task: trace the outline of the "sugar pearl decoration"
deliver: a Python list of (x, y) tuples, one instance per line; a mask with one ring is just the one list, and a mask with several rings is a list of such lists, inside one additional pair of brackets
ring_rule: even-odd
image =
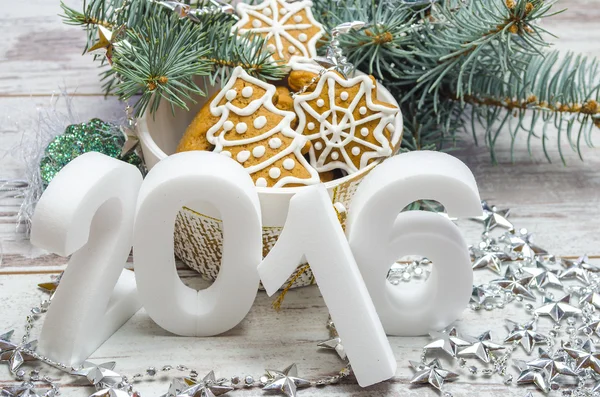
[(267, 185), (267, 180), (265, 178), (261, 177), (256, 180), (256, 186), (259, 187), (266, 187)]
[(224, 122), (223, 127), (224, 131), (229, 131), (233, 129), (234, 125), (234, 123), (232, 121), (228, 120)]
[(272, 14), (272, 13), (271, 9), (267, 7), (268, 8), (263, 9), (263, 11), (262, 11), (265, 16), (271, 16)]
[(266, 117), (264, 116), (260, 116), (256, 118), (253, 123), (254, 127), (258, 129), (261, 129), (266, 125), (267, 121)]
[(244, 151), (240, 151), (237, 155), (236, 158), (238, 162), (243, 163), (249, 159), (250, 155), (250, 151), (246, 150), (242, 150)]
[(287, 170), (292, 170), (295, 166), (295, 162), (293, 159), (289, 158), (283, 161), (283, 168)]
[(242, 95), (246, 98), (248, 98), (252, 96), (253, 92), (253, 88), (248, 86), (242, 89)]
[(315, 128), (315, 124), (312, 122), (310, 122), (307, 124), (307, 128), (310, 130), (314, 130)]
[(281, 175), (281, 171), (278, 167), (274, 167), (269, 170), (269, 177), (273, 179), (276, 179), (280, 177)]
[(394, 125), (390, 123), (386, 127), (389, 132), (394, 133), (395, 131), (395, 127)]
[(304, 33), (300, 33), (298, 36), (298, 40), (302, 42), (306, 42), (308, 40), (308, 36)]
[(360, 132), (363, 137), (364, 137), (368, 136), (369, 132), (369, 131), (366, 127), (362, 127), (364, 128), (361, 128)]
[(269, 52), (275, 52), (276, 50), (276, 46), (273, 44), (271, 43), (266, 46), (268, 47), (266, 47)]
[(356, 156), (358, 156), (360, 153), (360, 148), (356, 146), (351, 149), (351, 153)]
[(296, 48), (294, 46), (290, 45), (288, 48), (288, 52), (291, 54), (292, 54), (296, 52)]
[(367, 112), (367, 111), (366, 107), (362, 106), (359, 108), (359, 112), (361, 115), (365, 115)]
[(229, 89), (231, 90), (228, 90), (225, 96), (228, 101), (232, 101), (237, 96), (237, 92), (233, 89)]
[(319, 98), (321, 99), (318, 99), (316, 103), (318, 107), (323, 107), (325, 103), (323, 99)]
[(225, 156), (231, 158), (232, 156), (231, 152), (227, 151), (224, 151), (220, 152), (220, 154)]
[(285, 8), (280, 8), (279, 13), (282, 15), (284, 15), (289, 11)]
[(253, 19), (252, 26), (255, 28), (260, 28), (262, 26), (262, 22), (260, 20), (256, 19), (254, 21)]
[(282, 146), (282, 142), (280, 138), (271, 138), (269, 141), (269, 146), (273, 149), (277, 149)]
[(316, 142), (314, 145), (315, 149), (317, 150), (321, 150), (323, 148), (323, 144), (320, 142)]
[(242, 134), (246, 132), (248, 128), (246, 123), (245, 122), (241, 122), (237, 124), (235, 128), (236, 128), (236, 132), (239, 134)]
[(255, 158), (259, 158), (263, 156), (265, 154), (266, 150), (266, 149), (264, 146), (260, 145), (253, 148), (252, 153)]
[(301, 15), (296, 15), (295, 17), (294, 15), (294, 20), (297, 24), (298, 23), (302, 22), (302, 18), (303, 19)]
[(338, 152), (332, 152), (331, 154), (331, 158), (334, 160), (336, 160), (340, 157), (339, 156)]
[(346, 101), (349, 97), (349, 96), (348, 92), (344, 91), (340, 94), (340, 98), (344, 101)]

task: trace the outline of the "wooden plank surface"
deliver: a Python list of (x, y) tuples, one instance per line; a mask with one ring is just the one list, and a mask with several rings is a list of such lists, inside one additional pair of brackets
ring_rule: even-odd
[[(335, 355), (317, 350), (314, 345), (328, 337), (325, 325), (327, 310), (315, 286), (290, 292), (280, 313), (271, 310), (271, 298), (260, 292), (249, 315), (240, 325), (224, 335), (212, 338), (181, 338), (170, 335), (154, 324), (143, 310), (138, 313), (92, 356), (96, 362), (117, 360), (119, 372), (130, 375), (151, 366), (183, 364), (197, 369), (201, 375), (214, 368), (218, 376), (246, 375), (260, 376), (265, 366), (281, 369), (293, 361), (298, 364), (301, 376), (311, 378), (334, 373), (341, 365)], [(18, 178), (23, 176), (24, 168), (18, 148), (35, 136), (38, 108), (49, 106), (53, 96), (64, 89), (77, 95), (74, 100), (77, 122), (92, 118), (115, 119), (122, 115), (122, 106), (114, 97), (104, 98), (97, 78), (98, 70), (88, 56), (80, 56), (85, 39), (77, 28), (62, 25), (57, 15), (61, 12), (57, 1), (33, 0), (24, 7), (3, 7), (0, 24), (8, 34), (0, 42), (0, 177)], [(535, 233), (536, 242), (554, 253), (573, 256), (586, 253), (600, 257), (598, 218), (596, 209), (600, 207), (600, 153), (594, 149), (584, 149), (585, 162), (580, 162), (574, 153), (567, 152), (568, 168), (559, 163), (557, 152), (553, 149), (554, 164), (546, 163), (538, 143), (533, 159), (529, 157), (523, 139), (517, 142), (513, 165), (509, 154), (510, 143), (505, 135), (497, 145), (499, 166), (491, 166), (487, 148), (474, 146), (469, 136), (465, 136), (464, 149), (455, 152), (474, 172), (483, 197), (503, 207), (513, 208), (513, 223)], [(43, 295), (34, 286), (64, 268), (65, 259), (34, 248), (15, 232), (14, 219), (20, 203), (17, 199), (0, 200), (0, 247), (3, 257), (0, 269), (0, 331), (15, 328), (17, 338), (21, 335), (28, 308), (38, 304)], [(428, 388), (409, 386), (411, 372), (407, 359), (419, 360), (421, 348), (429, 338), (391, 338), (391, 342), (398, 361), (398, 372), (391, 381), (363, 390), (350, 378), (340, 386), (302, 390), (299, 396), (434, 396), (439, 394)], [(600, 10), (596, 0), (569, 0), (560, 2), (568, 11), (542, 23), (560, 36), (559, 48), (600, 56)], [(462, 371), (460, 380), (447, 386), (454, 396), (525, 396), (525, 388), (506, 387), (498, 376), (490, 379), (472, 378)], [(499, 340), (506, 335), (502, 329), (503, 319), (522, 317), (522, 307), (511, 305), (502, 310), (491, 312), (466, 311), (456, 325), (472, 334), (486, 330), (493, 324)], [(76, 379), (60, 376), (63, 395), (69, 397), (86, 396), (94, 391)], [(158, 395), (166, 392), (167, 378), (157, 377), (153, 382), (143, 383), (138, 387), (144, 397)], [(459, 223), (469, 242), (476, 241), (481, 231), (480, 225), (462, 219)], [(0, 365), (0, 387), (15, 383), (4, 365)], [(231, 395), (257, 396), (263, 394), (259, 389), (249, 389)], [(183, 272), (184, 281), (194, 284), (199, 281), (192, 272)], [(475, 274), (480, 281), (494, 277), (489, 271)], [(544, 322), (541, 331), (546, 332), (550, 324)]]

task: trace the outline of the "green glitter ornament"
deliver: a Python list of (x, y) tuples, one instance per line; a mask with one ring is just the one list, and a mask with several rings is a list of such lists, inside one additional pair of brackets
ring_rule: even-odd
[(143, 159), (134, 151), (122, 152), (128, 138), (117, 126), (98, 119), (93, 119), (86, 123), (69, 125), (63, 134), (54, 138), (45, 149), (40, 165), (40, 174), (45, 188), (58, 172), (71, 161), (82, 154), (89, 152), (98, 152), (131, 164), (137, 167), (144, 173)]

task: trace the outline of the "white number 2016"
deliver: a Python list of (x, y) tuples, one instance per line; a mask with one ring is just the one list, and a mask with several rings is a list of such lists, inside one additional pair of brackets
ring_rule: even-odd
[[(422, 334), (453, 321), (464, 307), (470, 294), (472, 275), (466, 245), (455, 225), (437, 214), (417, 212), (399, 214), (404, 206), (418, 199), (434, 199), (445, 205), (451, 215), (471, 216), (480, 214), (479, 197), (473, 176), (465, 165), (450, 156), (433, 152), (404, 154), (388, 160), (374, 169), (364, 180), (355, 195), (348, 217), (348, 241), (345, 236), (323, 185), (303, 188), (291, 200), (286, 224), (276, 245), (261, 264), (261, 213), (258, 195), (249, 175), (239, 164), (215, 153), (189, 152), (171, 156), (155, 166), (144, 181), (139, 192), (133, 237), (137, 286), (140, 298), (149, 315), (163, 328), (177, 334), (189, 336), (207, 336), (222, 333), (237, 325), (250, 310), (257, 292), (259, 274), (268, 293), (273, 294), (285, 281), (304, 257), (310, 264), (322, 294), (344, 344), (359, 384), (365, 387), (394, 376), (396, 363), (385, 334)], [(68, 165), (47, 188), (34, 218), (32, 242), (65, 256), (88, 242), (72, 258), (48, 314), (40, 340), (43, 353), (65, 362), (81, 361), (140, 307), (130, 287), (128, 301), (111, 299), (111, 307), (104, 318), (97, 315), (108, 306), (111, 289), (116, 283), (131, 244), (135, 198), (140, 184), (140, 175), (133, 167), (99, 154), (85, 154)], [(175, 217), (180, 208), (198, 201), (207, 202), (218, 210), (223, 221), (223, 259), (217, 280), (206, 290), (197, 291), (184, 285), (176, 271), (173, 250), (173, 232)], [(409, 254), (425, 255), (434, 262), (434, 271), (419, 291), (386, 286), (385, 273), (398, 257)], [(111, 320), (113, 301), (125, 306), (117, 320)], [(123, 290), (117, 284), (114, 295)]]

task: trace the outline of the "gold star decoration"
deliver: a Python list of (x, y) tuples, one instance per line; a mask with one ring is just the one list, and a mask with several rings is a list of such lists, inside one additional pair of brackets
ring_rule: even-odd
[(93, 46), (88, 49), (88, 53), (96, 55), (104, 55), (111, 66), (112, 66), (112, 60), (116, 39), (120, 35), (124, 29), (123, 26), (114, 31), (112, 31), (107, 28), (103, 26), (99, 25), (98, 28), (98, 41)]

